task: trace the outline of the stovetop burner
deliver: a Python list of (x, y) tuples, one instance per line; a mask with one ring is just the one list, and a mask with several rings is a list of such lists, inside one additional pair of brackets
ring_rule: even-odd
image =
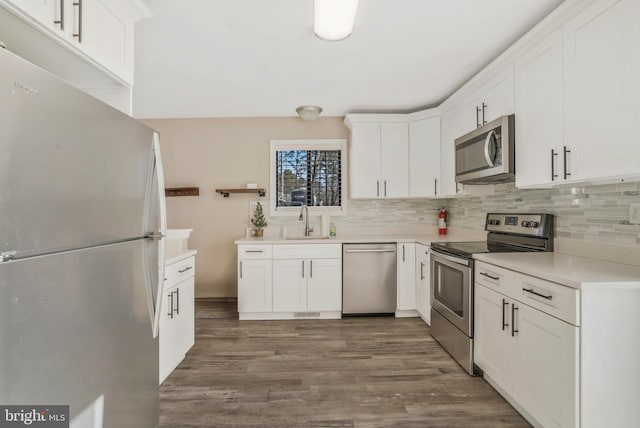
[(553, 251), (553, 215), (547, 214), (508, 214), (488, 213), (484, 229), (490, 232), (487, 236), (487, 241), (439, 242), (432, 243), (431, 247), (438, 251), (466, 258), (471, 258), (473, 254), (499, 252)]

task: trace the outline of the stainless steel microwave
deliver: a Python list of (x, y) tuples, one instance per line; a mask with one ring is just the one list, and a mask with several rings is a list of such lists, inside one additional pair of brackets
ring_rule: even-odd
[(468, 184), (484, 184), (511, 181), (515, 180), (514, 115), (500, 117), (455, 140), (455, 160), (456, 182)]

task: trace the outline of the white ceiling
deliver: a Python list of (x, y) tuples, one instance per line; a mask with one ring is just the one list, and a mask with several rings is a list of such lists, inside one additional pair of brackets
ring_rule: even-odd
[(134, 116), (140, 118), (293, 116), (298, 105), (317, 104), (324, 108), (323, 116), (341, 116), (349, 112), (406, 112), (437, 105), (562, 2), (562, 0), (360, 0), (353, 35), (339, 43), (318, 40), (313, 33), (313, 0), (146, 0), (154, 16), (138, 23), (136, 29), (134, 107)]

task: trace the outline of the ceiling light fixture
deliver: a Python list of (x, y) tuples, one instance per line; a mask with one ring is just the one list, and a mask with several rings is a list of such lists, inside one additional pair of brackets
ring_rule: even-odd
[(323, 109), (319, 106), (312, 106), (301, 106), (296, 109), (297, 114), (304, 120), (314, 120), (318, 118)]
[(333, 41), (337, 41), (345, 39), (352, 33), (358, 4), (358, 0), (314, 0), (314, 31), (316, 36), (324, 40)]

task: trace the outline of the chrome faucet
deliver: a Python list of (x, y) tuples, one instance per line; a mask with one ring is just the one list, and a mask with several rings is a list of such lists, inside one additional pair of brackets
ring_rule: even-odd
[(309, 218), (308, 207), (307, 205), (303, 205), (300, 212), (299, 221), (302, 221), (304, 216), (302, 215), (306, 212), (306, 216), (305, 231), (304, 236), (308, 237), (310, 235)]

